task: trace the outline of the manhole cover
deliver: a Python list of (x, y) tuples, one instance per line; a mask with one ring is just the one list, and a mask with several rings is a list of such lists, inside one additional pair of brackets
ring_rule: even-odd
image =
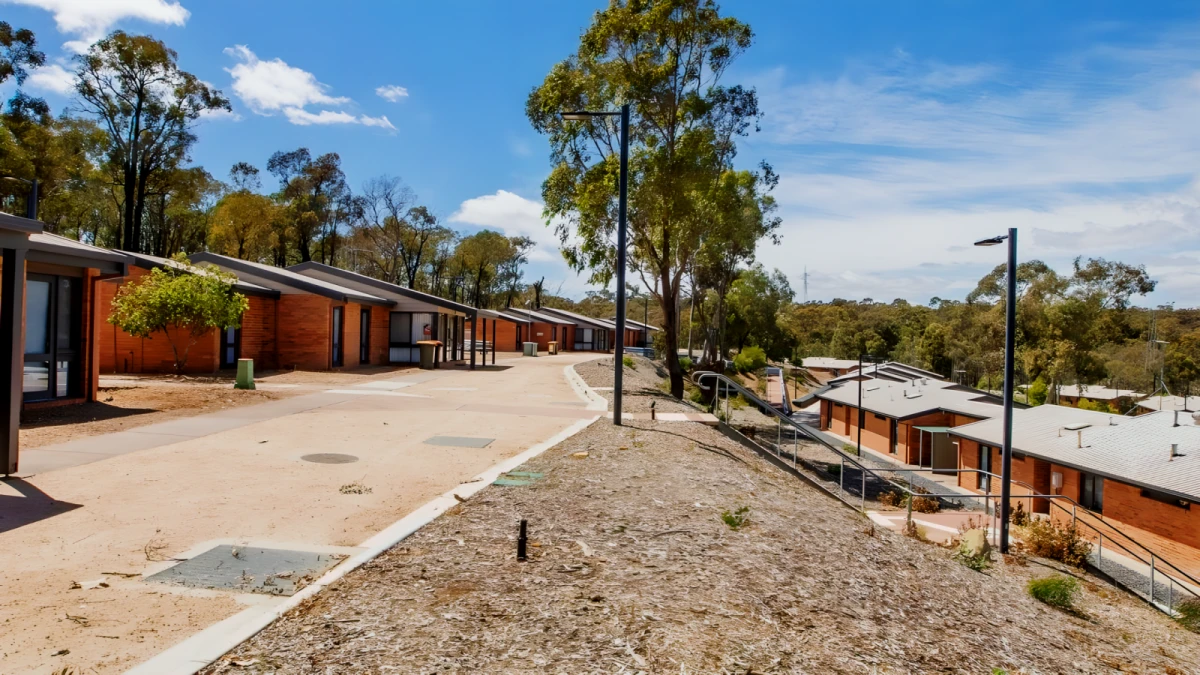
[(490, 438), (448, 436), (435, 436), (425, 440), (424, 443), (432, 445), (457, 447), (484, 448), (491, 444), (495, 439)]
[(511, 486), (515, 487), (531, 485), (544, 477), (543, 473), (520, 471), (512, 471), (501, 474), (492, 484), (499, 486)]
[(302, 456), (301, 459), (309, 462), (327, 464), (345, 464), (357, 462), (359, 458), (353, 455), (337, 453), (316, 453)]
[(290, 596), (318, 578), (326, 571), (344, 559), (345, 555), (337, 554), (226, 545), (221, 545), (149, 577), (149, 581), (204, 588), (222, 589)]

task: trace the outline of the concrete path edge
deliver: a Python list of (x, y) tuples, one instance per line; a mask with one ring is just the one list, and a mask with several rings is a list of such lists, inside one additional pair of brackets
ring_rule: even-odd
[[(578, 421), (549, 439), (494, 465), (471, 480), (433, 499), (360, 544), (364, 550), (344, 561), (311, 584), (281, 603), (263, 607), (251, 607), (205, 629), (127, 671), (125, 675), (193, 675), (266, 628), (278, 618), (297, 607), (349, 573), (374, 559), (437, 518), (449, 509), (487, 487), (501, 474), (515, 468), (575, 435), (601, 418), (598, 416)], [(570, 366), (565, 366), (564, 373), (572, 387), (581, 398), (589, 402), (589, 411), (600, 401), (607, 409), (607, 401), (594, 392)]]

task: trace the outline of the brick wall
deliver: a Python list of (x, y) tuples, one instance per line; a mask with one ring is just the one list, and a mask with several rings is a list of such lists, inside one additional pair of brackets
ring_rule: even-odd
[(166, 334), (156, 333), (146, 338), (134, 337), (107, 322), (112, 310), (112, 301), (120, 287), (127, 283), (135, 282), (150, 274), (147, 270), (131, 266), (129, 275), (120, 279), (98, 282), (97, 301), (100, 315), (98, 355), (100, 373), (175, 373), (175, 353), (172, 347), (173, 341), (181, 352), (187, 350), (185, 373), (212, 373), (219, 369), (219, 331), (211, 330), (196, 339), (189, 349), (190, 337), (187, 332), (169, 328)]
[(302, 370), (328, 370), (331, 366), (331, 346), (332, 300), (326, 297), (308, 294), (285, 294), (278, 299), (278, 357), (279, 367), (285, 369), (295, 368)]
[(278, 325), (277, 321), (278, 303), (275, 298), (256, 296), (247, 296), (249, 308), (242, 318), (241, 325), (241, 341), (240, 358), (253, 359), (256, 370), (270, 370), (278, 367), (277, 343), (278, 337)]

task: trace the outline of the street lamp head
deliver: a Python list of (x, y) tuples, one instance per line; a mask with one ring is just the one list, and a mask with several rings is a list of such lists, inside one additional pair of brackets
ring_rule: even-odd
[(584, 111), (572, 111), (570, 112), (565, 112), (561, 113), (561, 119), (569, 121), (586, 121), (595, 115), (593, 113)]
[(999, 235), (999, 236), (983, 239), (975, 242), (974, 245), (983, 247), (999, 245), (1008, 239), (1008, 235)]

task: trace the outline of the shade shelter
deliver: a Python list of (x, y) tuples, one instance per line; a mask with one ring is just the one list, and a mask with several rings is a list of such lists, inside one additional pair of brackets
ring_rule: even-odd
[(490, 348), (492, 366), (496, 361), (497, 344), (515, 344), (517, 339), (517, 321), (513, 318), (492, 310), (476, 309), (476, 318), (468, 326), (468, 333), (472, 350), (482, 349), (483, 363), (487, 364), (488, 360), (487, 356)]
[(41, 222), (0, 213), (0, 353), (7, 354), (0, 367), (0, 445), (0, 455), (5, 461), (0, 473), (15, 474), (19, 465), (19, 426), (21, 409), (82, 402), (95, 399), (98, 385), (95, 296), (97, 279), (125, 275), (127, 258), (119, 253), (43, 232)]
[[(236, 367), (238, 358), (252, 358), (260, 368), (277, 368), (277, 322), (279, 291), (239, 279), (234, 284), (234, 290), (247, 298), (249, 305), (237, 328), (213, 329), (198, 338), (188, 338), (192, 341), (184, 369), (188, 373), (211, 373)], [(112, 311), (112, 302), (121, 286), (128, 283), (138, 283), (155, 269), (172, 269), (187, 273), (204, 274), (203, 268), (148, 254), (123, 252), (129, 260), (128, 274), (123, 277), (109, 279), (97, 286), (100, 317), (98, 355), (101, 373), (171, 373), (176, 371), (173, 353), (169, 336), (157, 334), (144, 338), (135, 337), (106, 322)]]
[[(557, 308), (543, 307), (539, 311), (544, 314), (562, 317), (575, 323), (571, 348), (576, 351), (608, 351), (614, 347), (616, 336), (616, 324), (608, 320), (590, 317), (566, 310)], [(637, 329), (627, 326), (625, 344), (630, 345), (637, 332)]]
[(501, 314), (513, 320), (516, 328), (516, 349), (520, 350), (523, 342), (535, 342), (542, 351), (549, 350), (549, 342), (557, 342), (561, 349), (566, 350), (573, 346), (574, 332), (577, 325), (574, 321), (551, 313), (517, 308), (509, 308), (501, 311)]
[(287, 271), (318, 281), (342, 286), (385, 299), (390, 303), (387, 321), (380, 326), (380, 334), (387, 342), (386, 363), (419, 363), (419, 348), (416, 343), (423, 340), (435, 340), (442, 343), (438, 351), (436, 363), (447, 361), (453, 363), (468, 361), (473, 370), (477, 357), (474, 340), (468, 342), (466, 338), (467, 326), (472, 324), (477, 312), (476, 308), (341, 268), (310, 261), (289, 267)]
[(351, 369), (369, 365), (388, 364), (386, 321), (394, 301), (353, 288), (298, 273), (291, 270), (210, 253), (196, 253), (189, 257), (193, 263), (209, 263), (238, 276), (239, 280), (279, 292), (275, 317), (275, 367), (305, 370)]

